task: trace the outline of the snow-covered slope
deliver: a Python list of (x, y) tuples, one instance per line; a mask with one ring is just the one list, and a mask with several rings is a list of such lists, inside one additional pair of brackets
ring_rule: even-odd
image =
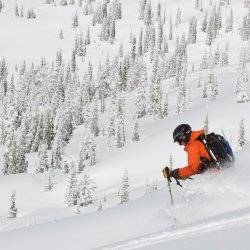
[[(9, 250), (45, 250), (131, 249), (171, 249), (175, 250), (186, 249), (236, 249), (243, 250), (248, 249), (250, 228), (250, 178), (249, 157), (250, 147), (246, 145), (242, 150), (237, 143), (240, 119), (244, 118), (247, 129), (250, 123), (250, 102), (240, 104), (236, 102), (235, 85), (237, 78), (237, 66), (241, 47), (247, 46), (246, 42), (241, 41), (239, 34), (243, 15), (248, 13), (241, 0), (232, 0), (232, 8), (234, 12), (234, 31), (229, 33), (221, 32), (214, 43), (213, 50), (219, 44), (223, 50), (229, 42), (229, 65), (214, 69), (218, 79), (219, 94), (214, 102), (201, 98), (202, 89), (197, 87), (198, 80), (206, 81), (207, 70), (199, 71), (201, 56), (208, 47), (205, 43), (205, 34), (199, 31), (196, 44), (188, 45), (188, 71), (186, 84), (192, 92), (192, 103), (190, 108), (182, 114), (176, 114), (177, 89), (173, 87), (174, 78), (163, 80), (164, 93), (168, 93), (169, 103), (169, 117), (159, 120), (149, 117), (140, 119), (140, 141), (135, 143), (131, 141), (134, 122), (134, 103), (136, 96), (135, 91), (126, 93), (126, 145), (119, 149), (108, 151), (106, 138), (101, 134), (97, 139), (97, 162), (95, 166), (87, 167), (85, 171), (93, 177), (97, 185), (96, 198), (97, 202), (81, 209), (81, 214), (75, 214), (75, 208), (67, 207), (65, 203), (65, 192), (69, 176), (60, 172), (54, 175), (55, 187), (49, 192), (43, 191), (48, 176), (34, 172), (39, 161), (36, 153), (26, 155), (29, 163), (28, 173), (15, 175), (0, 175), (0, 249)], [(34, 8), (37, 15), (37, 19), (14, 18), (15, 0), (5, 0), (5, 7), (0, 14), (0, 54), (14, 70), (15, 63), (21, 64), (24, 60), (37, 63), (44, 57), (50, 61), (55, 59), (56, 51), (62, 49), (65, 60), (70, 60), (75, 37), (81, 33), (86, 33), (88, 26), (91, 30), (91, 42), (84, 62), (79, 62), (79, 71), (83, 71), (91, 60), (96, 70), (99, 62), (105, 62), (107, 53), (112, 57), (118, 53), (120, 43), (123, 42), (125, 51), (129, 51), (129, 39), (130, 33), (138, 34), (143, 24), (138, 19), (139, 0), (122, 0), (123, 18), (117, 21), (116, 38), (114, 44), (99, 41), (100, 24), (93, 29), (91, 16), (81, 15), (82, 9), (75, 5), (64, 7), (44, 4), (44, 0), (17, 0), (18, 7), (23, 5), (25, 9)], [(166, 181), (162, 178), (161, 169), (168, 164), (169, 156), (173, 155), (175, 168), (186, 164), (186, 156), (182, 148), (172, 143), (172, 131), (179, 123), (189, 123), (194, 130), (202, 128), (205, 116), (209, 115), (209, 129), (218, 133), (224, 133), (236, 152), (237, 160), (234, 168), (226, 170), (218, 174), (212, 173), (197, 176), (184, 182), (181, 188), (172, 183), (175, 206), (171, 207)], [(182, 22), (174, 36), (188, 30), (189, 18), (195, 14), (200, 22), (204, 14), (195, 10), (193, 1), (181, 0), (161, 0), (162, 7), (166, 9), (166, 17), (174, 16), (179, 6), (183, 11)], [(76, 163), (79, 157), (81, 140), (86, 131), (83, 125), (76, 128), (65, 150), (65, 158)], [(128, 170), (130, 189), (130, 202), (120, 205), (117, 195), (124, 170)], [(18, 218), (7, 218), (11, 190), (16, 190), (17, 196)], [(157, 182), (157, 189), (145, 194), (145, 182), (153, 183)], [(78, 10), (80, 26), (76, 29), (72, 29), (72, 18)], [(222, 13), (224, 22), (230, 11), (230, 7), (224, 7)], [(98, 202), (105, 197), (107, 201), (102, 203), (103, 209), (97, 212)], [(168, 45), (172, 53), (176, 42), (174, 38)], [(0, 164), (3, 165), (3, 153), (5, 149), (1, 147)], [(64, 33), (64, 40), (58, 39), (61, 28)], [(209, 1), (203, 0), (204, 8), (209, 7)], [(156, 8), (158, 1), (152, 1), (153, 8)], [(77, 178), (82, 179), (83, 174), (79, 174)], [(195, 70), (190, 72), (194, 63)], [(100, 118), (105, 120), (106, 113)]]

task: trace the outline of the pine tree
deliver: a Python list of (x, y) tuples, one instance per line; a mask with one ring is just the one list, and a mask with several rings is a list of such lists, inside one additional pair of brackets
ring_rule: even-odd
[(203, 86), (202, 94), (202, 98), (207, 98), (208, 96), (208, 92), (207, 94), (208, 91), (207, 86), (207, 82), (205, 82)]
[(246, 136), (245, 127), (245, 123), (244, 119), (241, 119), (239, 130), (238, 140), (238, 144), (241, 148), (242, 147), (246, 144)]
[(98, 123), (99, 119), (99, 112), (98, 110), (97, 101), (94, 101), (94, 105), (93, 105), (91, 117), (90, 130), (92, 134), (96, 137), (98, 136), (100, 131)]
[(142, 43), (143, 37), (143, 31), (141, 28), (140, 33), (138, 44), (137, 53), (138, 57), (142, 56), (143, 54), (143, 47)]
[(71, 71), (74, 73), (76, 70), (77, 65), (76, 62), (76, 51), (74, 50), (72, 51), (71, 62)]
[(210, 46), (212, 44), (213, 38), (213, 30), (212, 23), (211, 20), (208, 24), (206, 32), (207, 33), (206, 40), (206, 44)]
[(102, 211), (103, 209), (102, 201), (100, 199), (97, 211)]
[[(16, 4), (15, 9), (15, 16), (18, 17), (20, 16), (18, 6)], [(1, 9), (1, 6), (0, 8)], [(1, 13), (1, 10), (0, 11)]]
[(200, 6), (199, 0), (195, 0), (195, 9), (198, 10), (199, 10), (199, 4)]
[(38, 168), (36, 170), (37, 173), (45, 173), (43, 172), (48, 171), (49, 167), (48, 157), (47, 152), (47, 146), (46, 144), (42, 144), (39, 148), (39, 161)]
[(23, 6), (21, 6), (20, 17), (24, 17), (24, 10)]
[(134, 126), (133, 135), (133, 136), (132, 140), (135, 141), (140, 141), (139, 131), (139, 127), (137, 119)]
[(122, 58), (123, 56), (123, 44), (121, 43), (119, 47), (119, 57)]
[(188, 43), (192, 44), (196, 43), (197, 29), (197, 19), (194, 15), (190, 21), (189, 26), (188, 42)]
[(121, 186), (119, 190), (118, 195), (120, 199), (120, 204), (126, 203), (129, 202), (129, 183), (128, 172), (126, 169), (123, 174)]
[(86, 37), (86, 45), (90, 45), (91, 41), (90, 36), (90, 27), (88, 27)]
[(213, 101), (215, 101), (216, 97), (218, 94), (218, 86), (217, 79), (214, 72), (213, 68), (210, 68), (209, 72), (208, 73), (208, 79), (207, 86), (209, 87), (210, 93), (210, 99)]
[(173, 38), (173, 30), (172, 17), (170, 17), (169, 22), (169, 32), (168, 37), (169, 35), (169, 40), (172, 40)]
[(207, 28), (207, 24), (208, 14), (206, 10), (202, 23), (201, 28), (202, 32), (206, 32)]
[(139, 16), (139, 20), (143, 20), (145, 15), (145, 9), (147, 2), (147, 0), (140, 0)]
[(177, 103), (177, 112), (178, 114), (181, 113), (185, 112), (187, 108), (187, 93), (186, 86), (185, 82), (181, 82), (181, 83), (178, 88)]
[(116, 147), (119, 148), (123, 147), (125, 144), (125, 107), (125, 101), (123, 98), (119, 98), (117, 104), (116, 112), (115, 117), (115, 132), (114, 136), (115, 142)]
[(16, 218), (17, 216), (18, 209), (16, 207), (16, 193), (17, 192), (13, 191), (10, 199), (10, 206), (8, 214), (8, 218)]
[(163, 38), (163, 25), (160, 20), (158, 23), (157, 31), (158, 29), (157, 34), (157, 41), (156, 43), (157, 51), (159, 54), (162, 50)]
[(92, 178), (87, 174), (84, 174), (83, 178), (84, 179), (80, 181), (78, 187), (78, 198), (80, 202), (80, 206), (87, 206), (94, 203), (95, 199), (95, 195), (96, 185)]
[(177, 10), (175, 22), (176, 27), (178, 27), (181, 22), (181, 17), (182, 13), (179, 7)]
[(74, 210), (75, 214), (80, 214), (81, 212), (80, 200), (78, 197), (76, 206)]
[(238, 74), (236, 86), (236, 92), (238, 95), (238, 100), (236, 100), (240, 103), (242, 103), (250, 101), (250, 99), (248, 93), (248, 73), (246, 65), (246, 51), (247, 50), (243, 49), (240, 54), (240, 59), (238, 69), (237, 68)]
[(169, 112), (168, 97), (168, 95), (166, 94), (164, 99), (161, 111), (161, 117), (162, 119), (167, 117)]
[(44, 185), (44, 190), (47, 191), (51, 191), (54, 186), (54, 182), (52, 180), (52, 174), (50, 173), (48, 173), (45, 186)]
[(205, 135), (207, 135), (209, 132), (209, 123), (208, 114), (207, 114), (203, 123), (203, 127)]
[(88, 144), (89, 156), (90, 162), (90, 166), (94, 166), (96, 163), (96, 145), (95, 140), (93, 135), (91, 134), (89, 137)]
[(136, 39), (137, 38), (133, 37), (131, 46), (130, 55), (132, 64), (135, 60), (136, 56)]
[(72, 26), (74, 29), (78, 27), (79, 25), (78, 17), (78, 13), (76, 12), (73, 18)]
[(228, 32), (231, 32), (233, 29), (233, 11), (231, 8), (230, 16), (227, 18), (226, 23), (226, 30), (224, 31)]
[(149, 0), (146, 5), (145, 8), (144, 13), (144, 17), (143, 21), (144, 19), (144, 24), (147, 25), (147, 26), (152, 24), (152, 20), (153, 14), (151, 6), (151, 0)]
[(78, 194), (77, 185), (76, 172), (74, 171), (72, 171), (68, 184), (68, 186), (65, 195), (65, 201), (68, 206), (75, 206), (77, 204), (77, 200)]
[(145, 116), (146, 115), (147, 105), (146, 93), (144, 85), (141, 83), (140, 82), (139, 88), (137, 90), (136, 102), (137, 112), (137, 118), (141, 118)]
[(149, 95), (150, 107), (149, 109), (151, 114), (153, 115), (160, 116), (161, 112), (162, 94), (161, 78), (159, 72), (159, 59), (157, 56), (154, 60), (152, 73), (151, 76), (150, 92)]
[(61, 28), (59, 35), (59, 39), (62, 39), (60, 40), (64, 39), (64, 37), (63, 30)]
[(156, 16), (156, 21), (161, 21), (161, 14), (162, 10), (161, 12), (162, 7), (160, 2), (159, 1), (157, 5)]

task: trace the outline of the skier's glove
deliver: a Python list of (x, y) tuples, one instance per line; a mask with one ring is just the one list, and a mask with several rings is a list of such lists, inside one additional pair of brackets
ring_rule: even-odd
[(180, 179), (178, 172), (178, 169), (176, 169), (172, 171), (168, 168), (170, 167), (166, 167), (163, 169), (163, 173), (164, 177), (171, 181), (171, 177), (175, 179)]
[(178, 169), (176, 169), (170, 172), (170, 176), (176, 179), (181, 179), (179, 176)]

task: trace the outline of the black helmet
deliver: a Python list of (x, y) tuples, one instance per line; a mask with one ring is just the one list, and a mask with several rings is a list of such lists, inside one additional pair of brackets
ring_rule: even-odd
[(173, 136), (174, 142), (183, 143), (183, 142), (186, 143), (189, 141), (191, 134), (192, 130), (190, 126), (191, 125), (186, 124), (182, 124), (178, 126), (177, 126), (173, 133)]

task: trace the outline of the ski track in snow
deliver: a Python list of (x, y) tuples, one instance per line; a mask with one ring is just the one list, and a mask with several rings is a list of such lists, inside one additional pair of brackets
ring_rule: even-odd
[(138, 238), (125, 242), (99, 248), (96, 248), (96, 250), (127, 250), (136, 249), (152, 246), (164, 242), (177, 239), (189, 237), (193, 235), (204, 234), (208, 233), (208, 232), (239, 227), (250, 224), (250, 214), (234, 217), (230, 219), (224, 219), (217, 221), (212, 221), (207, 223), (197, 224), (193, 226), (185, 227), (180, 229), (176, 229), (169, 231), (165, 231), (158, 233)]

